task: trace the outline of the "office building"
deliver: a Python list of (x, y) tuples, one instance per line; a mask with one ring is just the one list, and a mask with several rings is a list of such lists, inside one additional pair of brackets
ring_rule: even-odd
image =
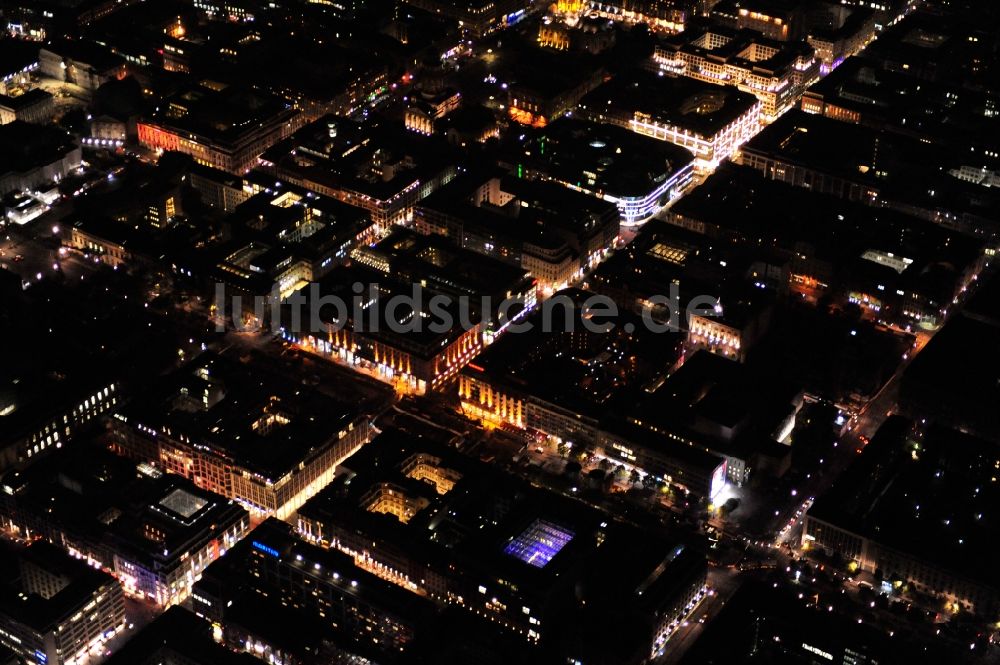
[(199, 489), (181, 477), (164, 475), (147, 464), (137, 470), (136, 463), (82, 443), (41, 460), (22, 471), (12, 471), (3, 476), (0, 497), (3, 527), (24, 540), (44, 539), (64, 549), (72, 555), (115, 575), (127, 594), (147, 600), (161, 607), (182, 602), (205, 567), (235, 545), (249, 529), (249, 515), (243, 508), (220, 496)]
[(31, 124), (17, 120), (0, 126), (0, 192), (6, 193), (31, 189), (46, 189), (66, 176), (81, 165), (82, 155), (79, 145), (65, 132), (55, 127)]
[(304, 391), (298, 382), (272, 374), (261, 368), (250, 368), (207, 353), (153, 385), (124, 408), (117, 410), (112, 421), (114, 434), (112, 449), (137, 461), (186, 478), (199, 487), (237, 502), (257, 517), (274, 516), (284, 518), (333, 478), (337, 463), (369, 440), (369, 421), (352, 408), (314, 391)]
[(49, 93), (40, 89), (34, 89), (13, 97), (0, 94), (0, 125), (16, 121), (21, 121), (36, 124), (46, 124), (52, 119), (55, 110), (53, 96)]
[(134, 665), (138, 663), (156, 663), (164, 665), (258, 665), (262, 661), (254, 655), (245, 653), (239, 654), (216, 642), (213, 635), (213, 625), (181, 607), (171, 607), (145, 627), (141, 628), (135, 636), (106, 660), (107, 665)]
[(1000, 201), (993, 189), (952, 176), (949, 171), (967, 162), (962, 150), (883, 129), (877, 130), (794, 109), (741, 147), (738, 162), (759, 170), (768, 178), (853, 201), (895, 209), (970, 235), (992, 239), (997, 232), (996, 222)]
[(789, 109), (797, 107), (804, 91), (819, 78), (820, 65), (813, 47), (803, 42), (788, 42), (771, 40), (751, 30), (734, 30), (714, 27), (686, 31), (679, 35), (662, 39), (656, 46), (651, 65), (656, 70), (719, 85), (733, 85), (742, 91), (755, 95), (763, 103), (762, 116), (765, 121), (772, 121)]
[(950, 609), (962, 608), (994, 622), (1000, 610), (997, 581), (990, 560), (995, 533), (989, 522), (989, 512), (995, 504), (995, 484), (992, 480), (1000, 463), (995, 444), (934, 423), (919, 429), (910, 421), (896, 415), (885, 423), (845, 475), (838, 479), (831, 490), (818, 498), (807, 514), (802, 534), (802, 547), (839, 554), (843, 558), (893, 584), (905, 585), (945, 602)]
[[(656, 385), (677, 361), (682, 341), (680, 333), (653, 333), (640, 326), (639, 317), (623, 314), (612, 331), (600, 332), (588, 330), (583, 321), (594, 293), (567, 289), (554, 295), (526, 320), (532, 329), (502, 338), (461, 371), (458, 387), (462, 410), (468, 417), (493, 425), (557, 439), (582, 450), (589, 450), (658, 478), (698, 500), (716, 495), (725, 483), (725, 462), (703, 448), (636, 430), (624, 419), (650, 385)], [(565, 380), (573, 387), (567, 390)]]
[(127, 70), (123, 59), (95, 43), (76, 40), (55, 40), (42, 47), (39, 53), (40, 74), (49, 78), (79, 86), (85, 94), (91, 95), (104, 83), (125, 78)]
[(519, 177), (554, 181), (570, 189), (601, 198), (617, 205), (623, 225), (639, 225), (654, 215), (665, 205), (682, 194), (692, 181), (695, 158), (689, 150), (612, 125), (594, 123), (572, 118), (563, 118), (530, 135), (522, 151), (508, 157)]
[[(389, 429), (345, 464), (345, 473), (301, 510), (297, 527), (305, 539), (352, 556), (356, 564), (414, 594), (470, 612), (493, 623), (497, 633), (513, 634), (538, 647), (548, 663), (589, 657), (605, 663), (613, 650), (616, 663), (639, 663), (658, 654), (672, 633), (703, 597), (706, 569), (703, 557), (682, 544), (635, 529), (581, 503), (532, 486), (501, 471), (458, 455), (443, 444)], [(616, 637), (612, 644), (606, 637), (612, 629)], [(603, 627), (594, 634), (583, 626)]]
[(619, 240), (620, 216), (614, 203), (580, 192), (572, 191), (553, 182), (527, 180), (508, 175), (499, 170), (481, 169), (462, 173), (449, 185), (421, 202), (415, 207), (414, 227), (419, 233), (443, 236), (457, 246), (513, 265), (529, 273), (545, 291), (553, 291), (565, 287), (581, 277), (586, 269), (599, 264)]
[[(405, 283), (363, 265), (336, 268), (325, 276), (309, 294), (304, 303), (305, 311), (297, 313), (292, 305), (283, 307), (279, 331), (282, 339), (393, 385), (398, 392), (420, 394), (443, 388), (482, 348), (484, 319), (482, 312), (463, 311), (463, 302), (447, 297), (442, 301), (420, 291), (419, 283)], [(342, 307), (322, 307), (329, 302), (341, 303)], [(309, 329), (301, 322), (310, 322)]]
[(0, 545), (0, 559), (3, 563), (0, 584), (0, 643), (31, 665), (71, 665), (124, 629), (126, 620), (123, 590), (114, 577), (70, 556), (52, 544), (39, 540), (21, 551)]
[[(455, 300), (467, 300), (470, 305), (470, 316), (484, 319), (483, 343), (489, 345), (511, 325), (532, 310), (537, 302), (537, 281), (525, 271), (509, 264), (454, 245), (438, 234), (421, 234), (409, 229), (398, 228), (377, 244), (356, 249), (352, 255), (354, 260), (404, 282), (419, 283), (431, 296), (439, 294)], [(508, 310), (505, 302), (518, 303)]]
[(425, 137), (400, 127), (374, 123), (365, 126), (343, 117), (324, 116), (266, 152), (261, 159), (262, 171), (308, 190), (366, 210), (380, 232), (411, 219), (414, 204), (451, 180), (455, 175), (454, 151), (442, 137)]
[(203, 82), (186, 89), (163, 102), (158, 113), (143, 119), (138, 125), (138, 139), (141, 146), (154, 152), (175, 151), (190, 155), (197, 163), (234, 174), (243, 174), (258, 165), (258, 157), (271, 146), (292, 134), (300, 125), (299, 112), (282, 100), (258, 91), (208, 82)]
[(762, 103), (753, 96), (731, 87), (714, 86), (688, 78), (660, 76), (649, 72), (639, 70), (618, 75), (583, 98), (577, 111), (578, 116), (591, 121), (617, 125), (641, 134), (666, 141), (687, 149), (695, 156), (694, 170), (704, 173), (712, 171), (719, 163), (733, 155), (741, 145), (760, 130)]

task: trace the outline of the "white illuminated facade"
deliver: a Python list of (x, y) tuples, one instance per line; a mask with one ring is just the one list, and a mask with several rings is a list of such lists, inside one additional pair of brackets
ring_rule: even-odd
[(785, 53), (789, 46), (763, 39), (736, 43), (731, 35), (721, 32), (706, 31), (688, 44), (657, 45), (652, 61), (660, 71), (719, 85), (734, 85), (740, 90), (755, 95), (762, 103), (762, 119), (769, 123), (786, 111), (797, 106), (806, 88), (819, 78), (820, 64), (812, 47), (801, 48)]
[(762, 119), (763, 103), (758, 101), (754, 106), (717, 132), (711, 135), (704, 135), (678, 125), (667, 122), (662, 122), (646, 113), (636, 112), (634, 116), (628, 123), (627, 127), (635, 132), (672, 143), (690, 150), (695, 155), (694, 170), (698, 173), (710, 173), (724, 160), (734, 155), (740, 146), (759, 132)]
[(0, 644), (18, 656), (21, 662), (31, 665), (78, 665), (86, 662), (91, 651), (99, 647), (124, 629), (126, 622), (123, 591), (117, 580), (108, 575), (96, 576), (94, 582), (77, 580), (79, 588), (89, 586), (89, 591), (69, 589), (75, 602), (59, 602), (50, 600), (68, 587), (73, 580), (59, 571), (49, 571), (29, 560), (20, 562), (20, 593), (38, 603), (51, 602), (61, 611), (50, 612), (52, 620), (44, 624), (16, 613), (8, 614), (0, 610)]
[(637, 226), (647, 221), (666, 206), (666, 204), (680, 197), (691, 183), (694, 175), (694, 161), (691, 161), (672, 174), (662, 174), (660, 182), (654, 182), (655, 188), (647, 194), (639, 196), (617, 196), (612, 193), (599, 190), (591, 184), (560, 181), (567, 188), (597, 197), (614, 204), (618, 207), (621, 218), (621, 224), (627, 226)]
[(689, 320), (689, 330), (687, 342), (692, 348), (702, 348), (731, 359), (737, 360), (742, 357), (743, 341), (743, 334), (741, 330), (725, 323), (714, 317), (708, 317), (692, 314)]

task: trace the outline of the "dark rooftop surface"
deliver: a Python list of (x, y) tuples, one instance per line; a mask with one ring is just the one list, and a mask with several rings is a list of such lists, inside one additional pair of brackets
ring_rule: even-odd
[(192, 665), (258, 665), (261, 661), (246, 653), (238, 654), (213, 641), (211, 624), (179, 606), (173, 606), (144, 628), (123, 647), (104, 662), (108, 665), (151, 665), (180, 659)]
[(149, 118), (151, 122), (202, 136), (222, 144), (235, 144), (263, 125), (282, 118), (288, 118), (297, 113), (283, 100), (263, 92), (242, 86), (219, 86), (215, 84), (199, 84), (189, 86), (163, 103), (162, 112)]
[[(150, 476), (139, 472), (135, 463), (115, 455), (97, 446), (80, 443), (65, 448), (21, 471), (10, 471), (3, 478), (3, 484), (11, 489), (18, 511), (37, 520), (44, 518), (55, 532), (64, 531), (70, 540), (77, 539), (96, 544), (95, 551), (111, 551), (123, 557), (132, 557), (150, 567), (156, 565), (166, 568), (177, 563), (177, 556), (185, 555), (184, 546), (197, 534), (206, 533), (246, 514), (243, 509), (215, 494), (199, 489), (183, 478), (168, 475)], [(154, 540), (149, 537), (147, 528), (151, 525), (163, 535), (162, 539)]]
[(836, 658), (833, 662), (867, 659), (862, 662), (897, 663), (928, 662), (966, 662), (960, 656), (941, 646), (926, 651), (924, 644), (909, 640), (902, 634), (891, 635), (879, 627), (857, 621), (846, 613), (829, 611), (827, 607), (817, 607), (810, 598), (799, 598), (799, 589), (773, 585), (767, 580), (751, 579), (744, 583), (707, 627), (680, 661), (683, 665), (748, 665), (758, 663), (778, 665), (798, 665), (802, 663), (831, 662), (823, 656), (817, 656), (817, 650)]
[(292, 136), (268, 149), (261, 158), (268, 169), (290, 174), (306, 183), (315, 183), (320, 186), (355, 190), (376, 199), (385, 200), (420, 182), (431, 180), (452, 163), (455, 152), (441, 137), (425, 137), (374, 119), (364, 125), (347, 118), (327, 115), (300, 129)]
[[(116, 584), (113, 577), (92, 567), (85, 562), (71, 557), (62, 550), (44, 541), (39, 541), (22, 550), (14, 550), (5, 545), (0, 546), (0, 575), (5, 579), (0, 579), (0, 613), (25, 624), (42, 634), (55, 629), (58, 624), (67, 620), (75, 613), (80, 611), (104, 585)], [(61, 588), (48, 598), (24, 587), (23, 583), (18, 579), (25, 564), (32, 565), (59, 579)]]
[[(503, 471), (464, 457), (439, 443), (389, 429), (345, 462), (343, 475), (300, 509), (301, 516), (374, 539), (436, 569), (487, 583), (495, 578), (509, 581), (525, 599), (533, 598), (532, 606), (542, 607), (542, 623), (560, 624), (557, 631), (573, 630), (570, 615), (585, 619), (590, 611), (621, 628), (619, 647), (630, 653), (634, 643), (631, 632), (637, 629), (609, 616), (609, 611), (639, 618), (646, 603), (655, 604), (663, 591), (698, 566), (698, 557), (682, 544), (614, 520), (608, 515), (575, 500), (537, 488)], [(403, 521), (394, 514), (377, 513), (364, 505), (371, 490), (385, 482), (422, 507)], [(442, 486), (415, 478), (408, 470), (417, 456), (452, 476), (454, 484)], [(547, 551), (532, 535), (543, 526), (560, 535), (558, 551)], [(592, 600), (585, 609), (576, 601), (566, 605), (568, 589), (575, 586), (577, 596)], [(613, 577), (602, 573), (614, 569)]]
[(952, 572), (997, 588), (1000, 578), (991, 562), (1000, 527), (996, 509), (1000, 502), (1000, 492), (994, 479), (1000, 466), (1000, 453), (995, 444), (933, 423), (922, 436), (916, 436), (906, 427), (910, 422), (897, 417), (886, 422), (852, 467), (839, 479), (828, 493), (818, 497), (809, 514), (866, 536), (880, 543), (940, 566)]
[(987, 158), (984, 152), (997, 151), (997, 136), (1000, 129), (1000, 115), (991, 111), (997, 103), (992, 92), (965, 89), (951, 81), (932, 82), (909, 76), (906, 70), (887, 69), (884, 63), (861, 55), (848, 59), (822, 80), (810, 88), (809, 96), (822, 96), (824, 101), (860, 114), (861, 124), (877, 128), (886, 127), (903, 134), (926, 138), (967, 150), (969, 146), (976, 146), (967, 157), (974, 163), (996, 164), (996, 160)]
[[(300, 462), (351, 425), (358, 414), (353, 408), (290, 379), (208, 353), (159, 381), (119, 412), (133, 426), (137, 424), (156, 430), (167, 428), (178, 436), (184, 436), (274, 481), (296, 468)], [(288, 421), (271, 426), (269, 418)]]
[(965, 155), (950, 147), (887, 131), (847, 123), (798, 110), (791, 110), (747, 142), (743, 149), (758, 154), (773, 156), (790, 164), (832, 175), (863, 185), (878, 193), (878, 199), (889, 203), (898, 202), (920, 209), (947, 211), (956, 216), (967, 214), (994, 220), (1000, 217), (1000, 195), (988, 188), (953, 177), (948, 171), (960, 167), (966, 160)]
[[(984, 316), (975, 314), (954, 316), (919, 354), (905, 372), (901, 387), (901, 401), (904, 407), (916, 417), (932, 416), (1000, 442), (1000, 422), (997, 418), (997, 406), (1000, 402), (1000, 357), (991, 351), (1000, 348), (1000, 329), (995, 322), (996, 310), (990, 310)], [(982, 295), (985, 303), (992, 297), (988, 292)], [(979, 307), (974, 299), (974, 310)]]
[(363, 255), (377, 262), (384, 261), (389, 273), (400, 279), (425, 284), (428, 289), (451, 295), (476, 297), (487, 296), (504, 298), (527, 291), (535, 281), (524, 271), (514, 266), (469, 250), (458, 247), (439, 235), (421, 235), (411, 230), (397, 227), (391, 234), (369, 249), (362, 250)]
[(76, 142), (68, 133), (56, 127), (26, 123), (20, 120), (0, 126), (0, 174), (5, 174), (9, 172), (24, 173), (61, 159), (76, 147)]
[(754, 96), (730, 86), (717, 86), (686, 77), (661, 76), (644, 70), (633, 70), (616, 76), (584, 97), (579, 104), (581, 112), (595, 121), (618, 116), (632, 117), (637, 114), (647, 114), (652, 121), (689, 130), (696, 135), (711, 137), (734, 121), (758, 103)]
[(758, 170), (725, 163), (700, 186), (689, 193), (670, 208), (673, 215), (704, 224), (706, 235), (726, 238), (736, 243), (770, 247), (787, 252), (826, 259), (839, 266), (855, 262), (868, 250), (876, 250), (911, 260), (904, 273), (919, 289), (919, 276), (934, 264), (948, 264), (959, 271), (974, 262), (982, 253), (984, 243), (935, 224), (892, 209), (865, 205), (767, 179)]
[[(530, 315), (526, 322), (533, 326), (530, 331), (505, 336), (479, 355), (467, 372), (484, 372), (489, 379), (597, 420), (632, 403), (641, 387), (665, 372), (676, 360), (679, 334), (658, 334), (636, 324), (638, 317), (625, 313), (606, 319), (601, 315), (606, 299), (592, 302), (593, 310), (588, 313), (588, 299), (597, 297), (593, 293), (571, 289), (557, 293), (546, 304), (547, 311), (540, 310)], [(589, 322), (597, 325), (609, 322), (615, 326), (608, 334), (586, 331), (583, 317), (592, 317)], [(631, 322), (635, 327), (634, 333), (625, 333), (625, 325)], [(566, 326), (567, 319), (572, 322), (572, 329)], [(546, 322), (550, 323), (551, 330), (546, 330)]]
[(692, 163), (694, 158), (691, 152), (674, 144), (637, 134), (621, 127), (591, 123), (577, 119), (563, 117), (540, 130), (527, 142), (522, 158), (536, 170), (562, 182), (617, 197), (645, 197), (661, 184)]

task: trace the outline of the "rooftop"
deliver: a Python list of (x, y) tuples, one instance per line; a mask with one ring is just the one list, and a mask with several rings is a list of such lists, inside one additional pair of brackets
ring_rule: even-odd
[(441, 137), (424, 137), (374, 118), (364, 125), (347, 118), (327, 115), (302, 128), (292, 136), (266, 151), (260, 158), (267, 169), (292, 176), (314, 189), (309, 183), (338, 190), (348, 190), (379, 201), (392, 199), (420, 183), (432, 180), (452, 164), (453, 148)]
[(618, 198), (647, 196), (650, 192), (685, 168), (689, 168), (694, 160), (692, 152), (671, 143), (640, 135), (618, 126), (592, 123), (573, 118), (563, 117), (533, 133), (525, 143), (518, 160), (522, 160), (534, 170), (546, 176), (571, 186), (581, 187)]
[(296, 469), (301, 462), (352, 425), (358, 414), (353, 408), (293, 379), (275, 374), (261, 367), (244, 365), (206, 352), (187, 365), (157, 381), (116, 414), (117, 418), (142, 431), (167, 433), (209, 448), (215, 453), (274, 482)]
[[(1000, 522), (996, 513), (1000, 492), (994, 479), (1000, 466), (1000, 455), (994, 443), (933, 423), (923, 432), (912, 430), (912, 422), (896, 416), (885, 423), (856, 461), (828, 492), (817, 499), (809, 514), (966, 577), (997, 587), (1000, 577), (991, 562), (995, 543), (1000, 534)], [(890, 577), (896, 571), (884, 571)]]
[(645, 70), (632, 70), (616, 76), (584, 97), (579, 104), (582, 113), (594, 120), (615, 118), (621, 116), (630, 118), (643, 115), (660, 124), (682, 128), (705, 138), (710, 138), (747, 112), (758, 103), (754, 96), (730, 86), (718, 86), (685, 77), (660, 76)]
[(39, 461), (22, 471), (9, 471), (2, 479), (4, 490), (8, 491), (21, 514), (43, 516), (55, 532), (65, 533), (67, 538), (92, 543), (96, 549), (141, 562), (150, 570), (174, 566), (185, 556), (190, 542), (245, 516), (244, 510), (226, 499), (198, 488), (188, 481), (177, 476), (139, 473), (134, 462), (118, 457), (103, 449), (83, 442), (79, 442)]
[(903, 202), (911, 208), (945, 212), (958, 217), (968, 215), (984, 219), (996, 219), (1000, 210), (1000, 194), (974, 183), (962, 181), (948, 173), (967, 162), (966, 154), (951, 147), (888, 131), (848, 123), (798, 110), (791, 110), (743, 145), (743, 151), (774, 157), (790, 164), (832, 175), (863, 186), (876, 193), (879, 200), (890, 202)]
[[(15, 550), (6, 545), (0, 545), (0, 559), (3, 563), (0, 584), (0, 612), (11, 620), (25, 624), (41, 634), (57, 629), (58, 625), (83, 609), (103, 587), (118, 584), (112, 576), (68, 555), (62, 550), (44, 541), (37, 541), (24, 550)], [(35, 567), (58, 579), (58, 591), (35, 589), (24, 573), (25, 566)]]
[(134, 665), (140, 663), (162, 662), (164, 658), (182, 657), (185, 663), (193, 665), (255, 665), (261, 662), (248, 653), (238, 654), (215, 642), (212, 636), (211, 624), (179, 606), (173, 606), (140, 631), (105, 662), (109, 665)]
[(235, 145), (245, 140), (252, 133), (266, 124), (285, 121), (297, 113), (290, 105), (277, 97), (248, 87), (220, 85), (210, 81), (188, 86), (162, 103), (160, 112), (150, 118), (151, 122), (183, 132), (196, 134), (216, 143), (227, 145)]

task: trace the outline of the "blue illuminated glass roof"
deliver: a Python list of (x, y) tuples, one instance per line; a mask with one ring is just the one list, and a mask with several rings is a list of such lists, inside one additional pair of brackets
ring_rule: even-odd
[(560, 550), (573, 539), (575, 533), (545, 520), (536, 519), (532, 524), (506, 546), (505, 553), (515, 557), (528, 564), (540, 568), (545, 567)]

